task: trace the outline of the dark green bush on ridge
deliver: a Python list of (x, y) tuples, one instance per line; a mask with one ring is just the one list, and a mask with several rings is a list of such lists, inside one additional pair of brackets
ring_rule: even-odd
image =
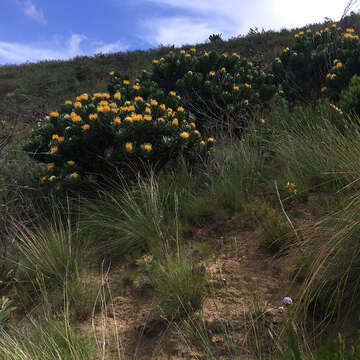
[(328, 97), (333, 101), (338, 101), (341, 91), (348, 86), (352, 75), (356, 74), (360, 74), (360, 63), (359, 59), (360, 51), (360, 46), (359, 37), (354, 34), (354, 29), (346, 29), (345, 32), (335, 24), (315, 32), (310, 28), (295, 34), (295, 44), (292, 49), (284, 48), (282, 54), (273, 61), (272, 68), (275, 75), (276, 81), (281, 86), (285, 93), (287, 99), (292, 103), (307, 101), (316, 101), (322, 94)]
[[(212, 134), (220, 129), (227, 131), (232, 127), (242, 132), (246, 127), (253, 114), (267, 107), (276, 91), (273, 81), (273, 75), (265, 72), (247, 60), (242, 60), (237, 53), (221, 55), (214, 51), (196, 53), (196, 48), (192, 48), (188, 51), (182, 50), (178, 53), (172, 52), (159, 59), (153, 59), (153, 73), (143, 72), (136, 80), (140, 87), (138, 94), (144, 97), (150, 97), (160, 99), (172, 107), (181, 105), (191, 112), (201, 132)], [(127, 85), (128, 79), (115, 72), (109, 87), (110, 94), (118, 90), (125, 94), (126, 98), (134, 95), (134, 91)], [(176, 92), (177, 96), (169, 97), (171, 92)]]

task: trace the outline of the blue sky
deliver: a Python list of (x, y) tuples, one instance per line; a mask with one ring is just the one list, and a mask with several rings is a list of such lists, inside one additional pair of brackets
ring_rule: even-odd
[(284, 27), (289, 28), (322, 21), (326, 16), (339, 21), (348, 0), (171, 0), (0, 0), (0, 64), (18, 64), (28, 61), (32, 62), (51, 59), (68, 59), (80, 55), (93, 55), (97, 53), (105, 53), (157, 47), (159, 44), (180, 46), (184, 44), (193, 44), (206, 41), (209, 35), (215, 33), (222, 33), (224, 39), (246, 34), (251, 27), (279, 30)]

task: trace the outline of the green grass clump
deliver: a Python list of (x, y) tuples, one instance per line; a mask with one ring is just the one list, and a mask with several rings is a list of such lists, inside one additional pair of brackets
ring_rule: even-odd
[(164, 260), (158, 260), (151, 276), (154, 287), (154, 295), (158, 302), (162, 314), (169, 320), (176, 320), (183, 319), (190, 316), (201, 309), (204, 301), (207, 296), (207, 283), (205, 274), (203, 270), (200, 266), (196, 266), (191, 260), (183, 256), (172, 257), (167, 255)]

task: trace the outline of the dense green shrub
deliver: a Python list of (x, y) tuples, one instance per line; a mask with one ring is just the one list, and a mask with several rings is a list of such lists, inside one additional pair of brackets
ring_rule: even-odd
[[(87, 93), (77, 97), (75, 102), (66, 101), (59, 112), (52, 112), (43, 120), (37, 123), (28, 142), (23, 149), (37, 160), (46, 164), (46, 170), (41, 178), (41, 182), (48, 185), (57, 190), (73, 189), (100, 179), (105, 176), (113, 176), (115, 172), (120, 171), (125, 177), (132, 176), (139, 171), (143, 172), (149, 165), (160, 169), (170, 160), (182, 155), (191, 162), (201, 153), (205, 154), (212, 145), (214, 139), (210, 138), (205, 142), (202, 138), (194, 122), (189, 121), (188, 114), (181, 106), (174, 109), (152, 98), (148, 103), (139, 94), (131, 100), (126, 100), (135, 95), (141, 87), (135, 84), (131, 90), (125, 91), (125, 97), (118, 91), (112, 94), (106, 93), (96, 93), (91, 97)], [(176, 98), (175, 94), (171, 93), (169, 97)], [(126, 82), (126, 86), (130, 87), (130, 82)], [(171, 103), (176, 104), (177, 99)]]
[(334, 101), (338, 101), (341, 90), (347, 87), (353, 74), (360, 74), (360, 46), (359, 37), (354, 34), (354, 29), (346, 29), (345, 32), (335, 24), (316, 32), (309, 28), (295, 34), (295, 46), (291, 49), (285, 48), (280, 56), (273, 61), (272, 67), (276, 80), (281, 86), (287, 98), (291, 102), (318, 99), (323, 93)]
[(229, 127), (239, 130), (247, 126), (252, 114), (263, 109), (269, 102), (275, 93), (275, 88), (272, 75), (265, 72), (249, 61), (241, 59), (237, 53), (229, 54), (225, 53), (221, 55), (214, 51), (196, 53), (196, 49), (192, 48), (188, 50), (182, 50), (178, 53), (171, 52), (163, 58), (153, 61), (153, 71), (151, 78), (167, 91), (176, 90), (181, 97), (182, 104), (195, 116), (200, 129), (212, 133), (211, 129), (215, 128), (228, 131)]
[[(219, 128), (228, 131), (229, 127), (239, 129), (246, 127), (253, 113), (263, 109), (269, 102), (275, 93), (275, 87), (273, 83), (273, 75), (266, 73), (249, 61), (241, 60), (237, 53), (219, 55), (216, 51), (196, 53), (195, 47), (188, 50), (182, 50), (178, 53), (171, 51), (159, 60), (153, 59), (153, 73), (143, 72), (136, 80), (135, 86), (141, 86), (136, 92), (145, 98), (150, 97), (160, 99), (174, 108), (176, 106), (169, 101), (178, 101), (178, 105), (184, 106), (195, 118), (200, 130), (212, 134), (212, 128)], [(130, 81), (119, 74), (114, 73), (109, 90), (110, 92), (119, 91), (126, 97), (134, 96), (134, 91), (130, 86)], [(169, 94), (177, 92), (177, 95), (169, 99)]]
[(352, 76), (349, 87), (341, 92), (339, 103), (339, 105), (340, 109), (349, 112), (353, 111), (357, 113), (358, 114), (360, 114), (360, 76), (356, 75)]

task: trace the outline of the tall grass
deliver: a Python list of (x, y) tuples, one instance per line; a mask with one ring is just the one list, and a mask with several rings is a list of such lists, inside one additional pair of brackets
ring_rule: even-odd
[(80, 231), (79, 225), (71, 222), (69, 215), (64, 218), (59, 211), (54, 210), (49, 223), (44, 223), (30, 227), (26, 227), (18, 224), (16, 228), (15, 239), (19, 254), (17, 278), (21, 281), (30, 282), (35, 282), (39, 275), (46, 283), (50, 287), (61, 287), (65, 280), (70, 280), (80, 276), (87, 266), (87, 238)]
[(163, 243), (167, 241), (168, 230), (163, 213), (163, 205), (159, 193), (158, 183), (152, 175), (149, 180), (139, 179), (137, 183), (133, 185), (122, 183), (111, 191), (100, 191), (97, 198), (84, 200), (82, 208), (82, 218), (81, 222), (85, 230), (92, 234), (93, 238), (93, 245), (99, 250), (100, 258), (106, 257), (113, 260), (118, 260), (129, 254), (151, 249), (155, 252), (162, 247)]
[(295, 179), (313, 189), (337, 190), (350, 183), (358, 187), (359, 171), (360, 139), (359, 119), (339, 114), (326, 103), (322, 103), (315, 108), (309, 106), (298, 108), (292, 113), (280, 108), (274, 121), (278, 131), (275, 141), (276, 156), (283, 174), (289, 179)]

